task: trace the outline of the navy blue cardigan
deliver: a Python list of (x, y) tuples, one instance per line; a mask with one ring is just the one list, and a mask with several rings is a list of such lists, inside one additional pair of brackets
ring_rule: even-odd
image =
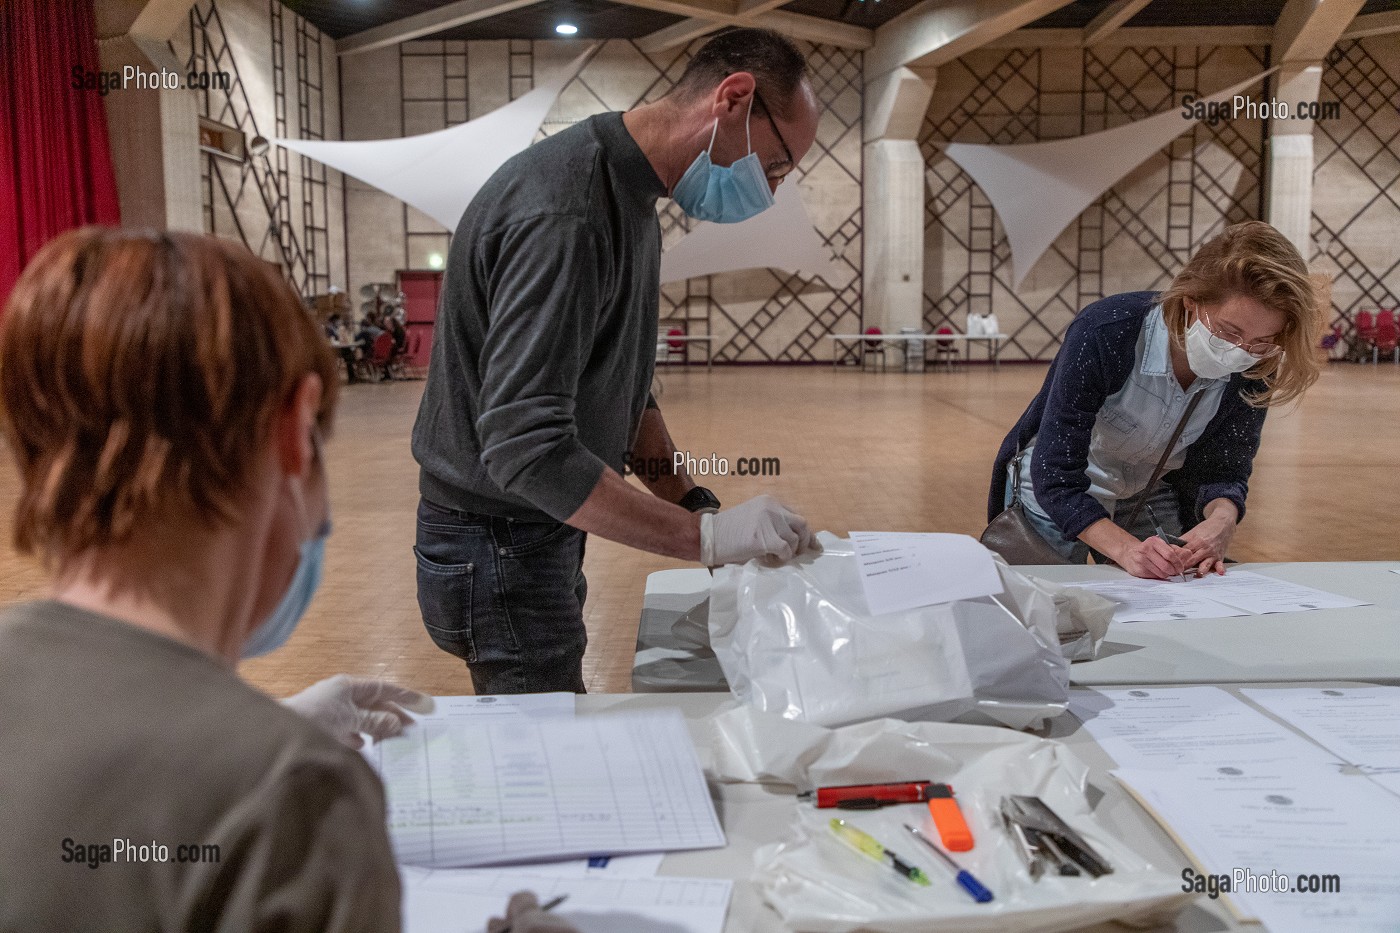
[[(988, 521), (1004, 510), (1008, 462), (1042, 432), (1054, 432), (1069, 443), (1037, 445), (1030, 472), (1038, 504), (1070, 539), (1100, 519), (1110, 516), (1089, 493), (1088, 455), (1094, 422), (1105, 401), (1124, 387), (1133, 369), (1138, 338), (1146, 318), (1159, 299), (1155, 292), (1131, 292), (1104, 298), (1085, 308), (1069, 327), (1041, 390), (1002, 443), (994, 466), (988, 504)], [(1189, 447), (1183, 466), (1163, 478), (1177, 492), (1183, 527), (1189, 528), (1200, 522), (1204, 505), (1217, 498), (1233, 500), (1243, 518), (1248, 482), (1267, 410), (1248, 406), (1241, 394), (1259, 385), (1236, 373), (1222, 395), (1219, 408), (1199, 439)]]

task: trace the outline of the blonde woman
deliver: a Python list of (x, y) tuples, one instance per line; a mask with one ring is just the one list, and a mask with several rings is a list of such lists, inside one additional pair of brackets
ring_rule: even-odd
[[(1201, 248), (1163, 293), (1135, 292), (1107, 297), (1085, 308), (1070, 327), (1040, 391), (1000, 446), (988, 501), (989, 520), (1011, 502), (1013, 477), (1027, 518), (1049, 545), (1070, 561), (1084, 563), (1091, 550), (1138, 577), (1166, 579), (1188, 571), (1224, 574), (1226, 550), (1245, 511), (1248, 483), (1268, 408), (1297, 400), (1319, 376), (1312, 350), (1323, 325), (1305, 263), (1291, 243), (1266, 222), (1233, 225)], [(1199, 397), (1155, 487), (1146, 489), (1172, 435), (1195, 397)], [(1181, 545), (1153, 534), (1156, 522)]]

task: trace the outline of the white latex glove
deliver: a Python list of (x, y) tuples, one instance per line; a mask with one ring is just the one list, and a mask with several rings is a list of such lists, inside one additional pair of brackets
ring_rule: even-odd
[(488, 922), (487, 933), (499, 933), (508, 929), (510, 933), (579, 933), (576, 927), (552, 913), (541, 910), (536, 895), (527, 891), (520, 891), (511, 896), (505, 918), (491, 918)]
[(781, 560), (787, 560), (813, 545), (814, 540), (804, 519), (788, 509), (774, 497), (764, 494), (716, 514), (701, 514), (700, 533), (701, 563), (710, 567), (733, 563), (742, 563), (754, 558), (771, 555)]
[(315, 684), (303, 691), (282, 701), (284, 705), (320, 726), (338, 740), (352, 748), (362, 748), (362, 732), (377, 740), (398, 735), (411, 720), (406, 710), (421, 713), (431, 712), (434, 705), (432, 697), (380, 680), (339, 674)]

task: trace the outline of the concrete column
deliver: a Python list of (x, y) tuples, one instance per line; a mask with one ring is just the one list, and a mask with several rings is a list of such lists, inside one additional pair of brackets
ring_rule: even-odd
[(922, 330), (924, 245), (925, 164), (916, 139), (933, 90), (933, 79), (922, 77), (908, 69), (898, 69), (868, 85), (864, 156), (864, 316), (866, 323), (891, 334), (906, 326)]
[[(1312, 182), (1314, 165), (1313, 148), (1313, 120), (1273, 119), (1270, 123), (1270, 136), (1268, 142), (1268, 188), (1266, 200), (1266, 219), (1289, 239), (1305, 259), (1311, 255)], [(1299, 105), (1316, 103), (1320, 89), (1322, 62), (1286, 63), (1279, 74), (1274, 100), (1287, 105), (1290, 114), (1297, 112)]]
[[(187, 89), (144, 90), (114, 90), (103, 99), (123, 226), (203, 231), (198, 117), (195, 94)], [(187, 14), (190, 3), (153, 0), (149, 3), (125, 1), (96, 4), (100, 68), (105, 72), (121, 72), (125, 65), (157, 73), (162, 67), (181, 76), (182, 85), (185, 69), (170, 51), (166, 40)]]

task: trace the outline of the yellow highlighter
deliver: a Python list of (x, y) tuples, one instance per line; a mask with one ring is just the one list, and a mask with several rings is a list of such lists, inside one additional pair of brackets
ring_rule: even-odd
[(922, 870), (906, 862), (869, 835), (842, 819), (834, 818), (829, 821), (830, 828), (834, 834), (860, 853), (885, 864), (910, 881), (921, 886), (931, 886), (931, 881)]

